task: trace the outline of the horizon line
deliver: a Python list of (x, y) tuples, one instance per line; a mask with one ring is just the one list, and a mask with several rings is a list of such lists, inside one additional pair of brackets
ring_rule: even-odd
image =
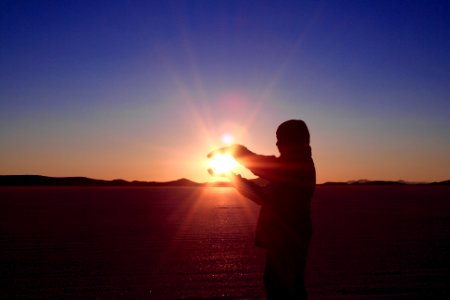
[[(19, 177), (39, 177), (49, 179), (86, 179), (88, 180), (115, 183), (113, 182), (134, 183), (161, 184), (170, 183), (174, 183), (182, 181), (188, 181), (195, 184), (220, 184), (229, 183), (229, 181), (223, 180), (200, 182), (184, 177), (165, 181), (149, 180), (128, 180), (120, 178), (110, 179), (112, 180), (104, 179), (94, 178), (83, 176), (51, 176), (36, 174), (8, 174), (4, 175), (0, 175), (0, 178), (10, 177), (8, 178)], [(380, 183), (414, 184), (425, 184), (442, 183), (449, 182), (449, 179), (445, 180), (437, 181), (409, 181), (401, 179), (395, 180), (364, 179), (356, 179), (358, 180), (334, 181), (325, 181), (317, 184), (349, 184)], [(258, 177), (249, 180), (258, 180)]]

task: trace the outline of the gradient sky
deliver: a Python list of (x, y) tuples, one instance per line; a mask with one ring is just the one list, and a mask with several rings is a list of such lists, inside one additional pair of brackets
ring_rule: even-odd
[(306, 120), (311, 132), (311, 141), (319, 182), (361, 179), (436, 181), (450, 179), (450, 1), (13, 1), (3, 0), (0, 4), (0, 174), (38, 174), (50, 176), (84, 176), (102, 179), (152, 180), (165, 181), (183, 177), (198, 181), (211, 180), (206, 171), (206, 152), (222, 144), (221, 135), (231, 133), (236, 141), (261, 154), (277, 154), (275, 131), (280, 122), (293, 118)]

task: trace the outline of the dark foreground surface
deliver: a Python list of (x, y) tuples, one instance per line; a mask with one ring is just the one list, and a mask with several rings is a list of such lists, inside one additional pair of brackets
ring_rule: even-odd
[[(253, 237), (258, 207), (241, 197), (229, 188), (36, 188), (0, 188), (0, 299), (196, 299), (203, 298), (258, 299), (265, 298), (261, 279), (265, 253), (253, 247)], [(311, 299), (450, 299), (450, 188), (422, 186), (376, 187), (321, 187), (317, 189), (313, 204), (314, 236), (310, 250), (307, 274), (307, 286)]]

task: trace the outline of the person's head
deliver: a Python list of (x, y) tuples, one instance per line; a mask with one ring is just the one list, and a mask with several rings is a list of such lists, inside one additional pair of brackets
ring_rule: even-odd
[(298, 152), (303, 150), (301, 149), (309, 148), (310, 140), (310, 136), (309, 131), (304, 121), (300, 120), (288, 120), (279, 125), (276, 132), (277, 140), (277, 146), (279, 150), (281, 155), (296, 155), (301, 154)]

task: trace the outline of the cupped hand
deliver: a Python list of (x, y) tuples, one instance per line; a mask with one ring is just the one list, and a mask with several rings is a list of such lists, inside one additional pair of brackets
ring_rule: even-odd
[(207, 158), (212, 158), (214, 155), (219, 154), (230, 153), (231, 155), (233, 154), (231, 150), (233, 146), (228, 146), (226, 147), (222, 147), (214, 150), (207, 154)]
[(208, 168), (207, 170), (210, 175), (216, 177), (222, 177), (230, 179), (234, 176), (236, 176), (235, 174), (231, 172), (219, 173), (215, 172), (212, 168)]
[(246, 148), (241, 145), (237, 144), (233, 145), (219, 148), (214, 150), (207, 154), (207, 157), (210, 158), (216, 154), (229, 154), (233, 156), (237, 156), (234, 154), (239, 153), (239, 150), (244, 148)]

